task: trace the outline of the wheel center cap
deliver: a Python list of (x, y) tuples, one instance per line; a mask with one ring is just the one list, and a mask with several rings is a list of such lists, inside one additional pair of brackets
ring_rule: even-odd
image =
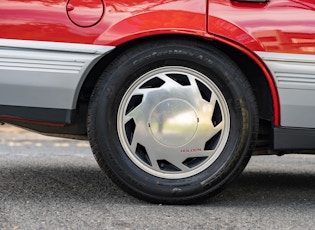
[(149, 118), (149, 126), (154, 139), (165, 146), (176, 147), (182, 146), (190, 141), (194, 136), (196, 132), (198, 124), (198, 118), (196, 113), (193, 107), (188, 103), (182, 100), (178, 99), (169, 99), (159, 103), (153, 110)]

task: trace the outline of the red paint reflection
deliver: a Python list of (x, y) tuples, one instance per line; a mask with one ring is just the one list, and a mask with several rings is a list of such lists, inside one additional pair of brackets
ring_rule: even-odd
[[(109, 44), (118, 44), (117, 41), (123, 37), (131, 39), (137, 37), (139, 33), (147, 33), (154, 34), (158, 31), (169, 33), (179, 33), (175, 31), (183, 30), (190, 31), (190, 33), (199, 33), (200, 29), (204, 34), (205, 24), (205, 17), (206, 7), (203, 1), (191, 0), (184, 0), (180, 1), (172, 0), (157, 0), (153, 1), (141, 0), (115, 0), (106, 1), (106, 5), (104, 15), (99, 23), (91, 27), (85, 28), (79, 26), (87, 26), (83, 23), (86, 18), (90, 19), (89, 15), (93, 7), (99, 7), (99, 0), (87, 0), (77, 1), (76, 7), (80, 7), (80, 13), (75, 15), (76, 26), (68, 17), (66, 8), (67, 0), (0, 0), (0, 37), (5, 38), (35, 40), (86, 43)], [(81, 5), (86, 1), (87, 2), (81, 9)], [(97, 20), (93, 16), (94, 22)]]
[(315, 2), (307, 0), (285, 0), (271, 1), (262, 8), (250, 7), (250, 4), (238, 4), (232, 7), (228, 4), (229, 0), (215, 0), (210, 3), (209, 31), (221, 36), (226, 37), (246, 46), (250, 50), (277, 52), (302, 53), (315, 54), (314, 44), (315, 40), (315, 10), (314, 12)]

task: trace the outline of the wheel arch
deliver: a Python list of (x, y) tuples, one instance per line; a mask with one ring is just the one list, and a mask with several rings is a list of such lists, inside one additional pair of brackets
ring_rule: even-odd
[(249, 82), (253, 90), (256, 100), (258, 108), (260, 118), (271, 122), (277, 124), (278, 120), (274, 106), (275, 102), (277, 105), (277, 101), (273, 97), (272, 90), (266, 76), (264, 72), (258, 64), (249, 56), (243, 52), (230, 46), (218, 41), (213, 41), (212, 45), (219, 49), (231, 58), (242, 71)]
[[(224, 54), (201, 40), (173, 37), (167, 40), (150, 41), (131, 48), (114, 60), (103, 73), (97, 83), (90, 99), (88, 114), (88, 135), (94, 154), (103, 170), (107, 172), (110, 178), (128, 192), (138, 197), (154, 202), (173, 203), (188, 203), (203, 199), (218, 192), (241, 173), (250, 158), (250, 154), (254, 147), (258, 130), (258, 114), (254, 96), (251, 87), (239, 68)], [(159, 123), (164, 127), (159, 130)]]
[[(275, 125), (279, 125), (279, 100), (275, 84), (268, 70), (257, 56), (249, 51), (246, 54), (243, 50), (236, 48), (228, 43), (225, 43), (222, 39), (214, 40), (209, 40), (195, 36), (183, 35), (157, 35), (136, 39), (119, 45), (112, 51), (99, 60), (89, 73), (81, 86), (79, 95), (77, 101), (77, 110), (78, 112), (81, 104), (88, 104), (91, 95), (94, 87), (99, 77), (104, 70), (111, 62), (113, 60), (126, 50), (134, 46), (143, 43), (174, 38), (180, 40), (191, 40), (193, 39), (201, 43), (212, 46), (218, 49), (226, 55), (230, 57), (242, 71), (248, 80), (253, 90), (257, 103), (260, 118), (266, 120)], [(252, 59), (256, 56), (256, 60)], [(86, 116), (84, 112), (83, 116)]]

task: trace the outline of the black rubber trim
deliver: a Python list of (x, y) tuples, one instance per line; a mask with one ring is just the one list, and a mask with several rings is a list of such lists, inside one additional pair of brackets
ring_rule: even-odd
[(274, 129), (274, 150), (315, 150), (315, 129), (294, 128), (276, 127)]
[(69, 124), (72, 122), (73, 110), (59, 109), (44, 108), (30, 107), (16, 106), (0, 105), (0, 120), (4, 121), (7, 120), (14, 119), (27, 121), (32, 122), (45, 122)]
[(233, 2), (237, 2), (252, 3), (266, 3), (271, 1), (269, 0), (232, 0)]

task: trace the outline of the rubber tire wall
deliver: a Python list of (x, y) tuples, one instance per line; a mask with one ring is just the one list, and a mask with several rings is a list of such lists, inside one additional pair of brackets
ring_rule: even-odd
[[(89, 139), (93, 153), (99, 165), (112, 180), (125, 191), (141, 199), (156, 203), (173, 204), (189, 204), (199, 202), (219, 192), (242, 172), (250, 158), (258, 134), (258, 114), (255, 99), (251, 88), (244, 75), (231, 59), (216, 49), (205, 44), (186, 40), (170, 39), (166, 41), (157, 41), (140, 44), (128, 50), (118, 57), (104, 70), (97, 83), (92, 94), (89, 105), (87, 122)], [(227, 143), (217, 160), (205, 170), (198, 174), (188, 178), (180, 179), (165, 179), (156, 177), (145, 172), (139, 168), (131, 161), (122, 148), (117, 132), (117, 113), (120, 102), (127, 89), (138, 77), (149, 71), (164, 66), (183, 66), (196, 70), (209, 77), (222, 92), (228, 105), (231, 119), (230, 132)]]

